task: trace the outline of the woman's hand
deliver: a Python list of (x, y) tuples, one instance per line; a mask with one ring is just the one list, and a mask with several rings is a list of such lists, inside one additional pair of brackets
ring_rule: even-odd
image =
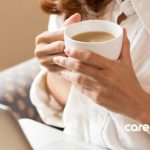
[[(63, 106), (65, 106), (68, 96), (70, 88), (70, 82), (61, 77), (59, 73), (60, 73), (61, 70), (65, 69), (65, 68), (58, 66), (53, 60), (54, 57), (58, 56), (62, 56), (67, 57), (64, 52), (64, 47), (65, 49), (64, 42), (63, 29), (65, 27), (70, 24), (77, 22), (81, 20), (81, 18), (80, 14), (76, 13), (64, 22), (63, 27), (63, 28), (57, 31), (55, 32), (49, 32), (47, 31), (37, 36), (36, 41), (35, 55), (38, 59), (41, 65), (42, 65), (47, 68), (48, 72), (46, 78), (47, 89), (49, 94), (53, 95), (53, 96), (57, 101), (59, 103)], [(57, 77), (56, 75), (57, 72)], [(59, 85), (59, 89), (58, 87)]]
[(64, 68), (57, 65), (53, 60), (54, 57), (59, 56), (66, 56), (64, 52), (64, 47), (65, 49), (64, 43), (63, 28), (73, 23), (77, 22), (81, 20), (81, 18), (80, 14), (76, 13), (65, 21), (63, 25), (62, 29), (59, 30), (54, 32), (50, 32), (48, 31), (44, 32), (36, 37), (36, 42), (35, 55), (38, 59), (41, 65), (42, 65), (48, 69), (50, 73), (54, 72), (58, 72)]
[(122, 49), (120, 57), (117, 61), (110, 60), (91, 52), (79, 49), (66, 50), (66, 55), (73, 58), (55, 57), (54, 59), (55, 63), (66, 68), (71, 71), (62, 71), (62, 75), (65, 79), (69, 80), (83, 93), (93, 100), (98, 104), (101, 105), (110, 110), (118, 113), (123, 114), (134, 119), (138, 121), (144, 121), (140, 118), (142, 118), (146, 109), (149, 114), (150, 114), (149, 108), (150, 104), (150, 96), (144, 92), (139, 83), (134, 72), (130, 55), (130, 44), (125, 31), (124, 29), (124, 35)]

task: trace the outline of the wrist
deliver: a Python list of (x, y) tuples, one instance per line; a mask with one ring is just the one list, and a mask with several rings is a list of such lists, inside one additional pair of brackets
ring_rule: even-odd
[(137, 118), (136, 120), (141, 123), (143, 124), (147, 124), (150, 125), (150, 94), (149, 94), (143, 90), (143, 91), (140, 101), (141, 101), (140, 104), (140, 108), (138, 113)]
[(69, 93), (71, 84), (70, 82), (64, 79), (60, 76), (55, 76), (55, 74), (48, 73), (47, 76), (47, 85), (48, 89), (51, 94), (60, 105), (65, 106)]

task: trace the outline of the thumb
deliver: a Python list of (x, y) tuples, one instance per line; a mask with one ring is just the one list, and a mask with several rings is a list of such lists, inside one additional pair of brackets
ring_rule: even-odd
[(65, 21), (63, 25), (63, 27), (67, 26), (74, 23), (81, 21), (81, 15), (78, 13), (76, 13), (67, 19)]
[(124, 27), (123, 32), (123, 36), (122, 47), (121, 52), (120, 59), (129, 58), (130, 60), (130, 43), (128, 38), (127, 35), (126, 29)]

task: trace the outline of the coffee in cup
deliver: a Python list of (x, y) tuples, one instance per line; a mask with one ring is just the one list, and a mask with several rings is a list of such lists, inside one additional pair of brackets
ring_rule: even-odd
[(80, 33), (76, 35), (73, 36), (72, 39), (77, 41), (86, 42), (101, 42), (113, 39), (114, 37), (115, 39), (114, 35), (110, 34), (112, 33), (97, 31), (89, 31), (91, 32), (86, 32)]

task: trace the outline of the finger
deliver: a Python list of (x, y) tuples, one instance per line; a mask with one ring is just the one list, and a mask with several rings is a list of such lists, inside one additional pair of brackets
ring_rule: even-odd
[(74, 84), (75, 87), (82, 93), (90, 98), (92, 98), (94, 95), (95, 94), (91, 91), (93, 90), (86, 87), (81, 86)]
[(120, 60), (121, 59), (128, 57), (131, 58), (129, 57), (130, 55), (130, 43), (128, 38), (127, 35), (126, 29), (124, 27), (123, 31), (123, 35), (122, 48), (120, 56)]
[(81, 21), (81, 15), (79, 13), (75, 13), (75, 14), (70, 17), (71, 18), (66, 19), (63, 25), (63, 26), (67, 26), (73, 23), (75, 23)]
[(71, 81), (72, 83), (77, 85), (80, 86), (92, 89), (96, 89), (97, 87), (97, 81), (83, 74), (69, 71), (61, 71), (61, 73), (62, 77), (66, 79), (67, 80)]
[(91, 98), (89, 99), (95, 102), (95, 103), (102, 106), (106, 108), (109, 108), (111, 111), (112, 105), (110, 104), (106, 104), (111, 102), (108, 101), (108, 99), (105, 95), (105, 93), (103, 89), (104, 88), (99, 88), (99, 93), (97, 90), (90, 88), (83, 87), (78, 85), (74, 85), (78, 90), (89, 98)]
[[(39, 44), (48, 44), (52, 42), (60, 40), (60, 41), (64, 40), (63, 31), (64, 33), (64, 28), (61, 29), (57, 31), (52, 32), (46, 31), (36, 37), (35, 43), (36, 45)], [(64, 22), (63, 27), (67, 26), (73, 23), (79, 22), (81, 19), (81, 15), (78, 13), (76, 13), (73, 15)]]
[(52, 32), (46, 31), (37, 36), (35, 42), (36, 45), (41, 44), (47, 44), (51, 43), (55, 41), (63, 41), (64, 39), (63, 33), (62, 30), (60, 30)]
[(98, 98), (97, 93), (92, 89), (91, 89), (84, 87), (76, 85), (74, 85), (79, 91), (85, 95), (91, 100), (98, 104), (99, 104), (99, 100), (100, 101), (99, 99), (101, 98)]
[[(42, 57), (44, 58), (40, 59), (40, 63), (42, 66), (49, 67), (51, 65), (56, 64), (53, 60), (55, 56), (56, 57), (59, 57), (57, 56), (63, 57), (67, 56), (63, 53), (59, 53), (61, 54), (56, 54), (48, 56), (49, 57)], [(59, 65), (57, 65), (57, 66), (58, 66)]]
[(54, 62), (60, 66), (61, 66), (69, 70), (70, 70), (84, 74), (89, 76), (99, 81), (104, 82), (106, 79), (106, 70), (100, 70), (99, 68), (91, 66), (92, 65), (88, 65), (84, 63), (82, 63), (82, 62), (72, 58), (57, 56), (59, 57), (54, 57)]
[(79, 60), (86, 63), (87, 64), (89, 64), (99, 68), (103, 69), (111, 67), (114, 62), (112, 60), (105, 58), (102, 56), (90, 51), (81, 49), (71, 49), (73, 50), (66, 49), (65, 52), (67, 56), (68, 54), (68, 56)]
[(55, 42), (50, 43), (52, 44), (41, 45), (37, 46), (35, 50), (35, 56), (39, 58), (44, 57), (50, 55), (61, 53), (65, 52), (64, 51), (64, 46), (65, 48), (64, 43), (63, 41), (57, 41)]
[(64, 70), (64, 68), (60, 66), (56, 65), (50, 65), (52, 66), (48, 66), (47, 69), (50, 73), (56, 73), (56, 72), (60, 74), (60, 71)]

